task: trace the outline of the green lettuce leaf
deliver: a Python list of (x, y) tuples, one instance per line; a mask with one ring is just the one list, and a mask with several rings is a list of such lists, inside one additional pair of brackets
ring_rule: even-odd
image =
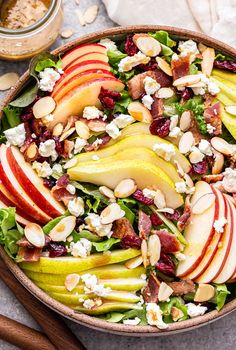
[(171, 48), (175, 46), (176, 46), (176, 42), (170, 38), (168, 33), (165, 31), (159, 31), (152, 33), (147, 33), (161, 43), (162, 50), (161, 53), (164, 56), (172, 56), (174, 52), (173, 51)]
[(62, 63), (61, 59), (54, 55), (48, 52), (43, 52), (33, 58), (30, 63), (29, 68), (30, 73), (38, 82), (38, 73), (42, 71), (46, 68), (57, 68), (57, 69), (62, 67)]
[(112, 313), (108, 313), (99, 317), (99, 318), (111, 323), (118, 323), (124, 318), (124, 314), (122, 313), (114, 312), (110, 312)]
[(137, 317), (141, 320), (139, 324), (140, 325), (147, 325), (146, 310), (145, 306), (143, 304), (143, 308), (139, 310), (131, 310), (124, 312), (124, 316), (123, 320), (130, 319), (135, 319), (133, 318)]
[(174, 322), (171, 316), (171, 311), (172, 307), (176, 307), (177, 308), (183, 312), (183, 317), (182, 317), (178, 320), (181, 321), (185, 320), (189, 318), (187, 311), (187, 306), (183, 303), (179, 297), (171, 297), (169, 301), (159, 303), (159, 305), (162, 311), (163, 315), (163, 321), (166, 323), (172, 323)]
[(119, 198), (118, 203), (120, 207), (125, 213), (125, 217), (129, 220), (131, 224), (133, 224), (135, 219), (135, 214), (125, 203), (121, 198), (120, 200)]
[(212, 302), (216, 304), (216, 308), (219, 312), (222, 309), (226, 301), (227, 295), (231, 294), (230, 293), (228, 290), (226, 285), (224, 284), (214, 284), (214, 285), (216, 292), (214, 298), (209, 301)]
[(36, 83), (37, 84), (30, 85), (25, 89), (21, 95), (14, 100), (15, 101), (10, 102), (10, 106), (19, 107), (21, 108), (29, 106), (35, 99), (37, 95), (38, 91), (38, 84)]
[(114, 245), (120, 242), (120, 239), (118, 239), (111, 237), (113, 238), (110, 238), (104, 241), (100, 242), (92, 242), (93, 247), (95, 248), (97, 252), (103, 252), (107, 251)]
[(91, 231), (85, 230), (83, 230), (79, 232), (76, 232), (76, 240), (73, 241), (75, 242), (82, 238), (85, 238), (92, 242), (97, 242), (101, 241), (102, 238), (95, 234), (90, 232)]
[(22, 113), (22, 108), (16, 107), (9, 105), (5, 107), (4, 106), (3, 111), (9, 124), (10, 129), (11, 128), (15, 127), (21, 123), (20, 117), (21, 111)]
[(108, 49), (107, 54), (109, 60), (109, 64), (113, 67), (117, 68), (120, 61), (127, 56), (127, 54), (120, 52), (122, 51), (117, 50), (113, 51), (114, 50), (109, 50)]
[(115, 107), (113, 111), (113, 113), (126, 113), (127, 111), (128, 106), (131, 102), (132, 100), (129, 95), (128, 91), (124, 90), (125, 91), (121, 92), (121, 98), (120, 100), (116, 102)]
[(65, 218), (65, 217), (70, 215), (69, 211), (66, 211), (64, 215), (58, 217), (50, 221), (45, 225), (43, 227), (44, 234), (49, 234), (52, 229), (64, 218)]

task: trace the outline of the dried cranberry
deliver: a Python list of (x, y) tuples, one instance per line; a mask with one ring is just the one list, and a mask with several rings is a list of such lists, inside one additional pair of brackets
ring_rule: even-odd
[(167, 219), (171, 220), (175, 220), (177, 221), (180, 217), (181, 215), (179, 211), (178, 210), (174, 210), (174, 213), (172, 214), (165, 212), (163, 213)]
[(195, 164), (192, 164), (191, 173), (201, 175), (206, 174), (208, 170), (208, 165), (206, 160), (204, 160)]
[[(43, 133), (44, 127), (43, 122), (42, 124), (41, 120), (35, 119), (33, 119), (30, 124), (30, 127), (33, 133), (35, 133), (36, 136), (41, 136), (42, 138), (41, 134), (42, 135), (46, 133)], [(45, 136), (44, 137), (46, 141), (46, 135), (50, 132), (47, 132)], [(45, 141), (40, 141), (43, 142)]]
[(62, 156), (64, 153), (64, 147), (63, 142), (60, 142), (58, 137), (55, 137), (54, 135), (53, 139), (55, 142), (55, 149), (59, 156)]
[(156, 213), (152, 213), (150, 217), (151, 221), (153, 226), (157, 226), (163, 224), (163, 222), (160, 218)]
[(48, 245), (49, 256), (53, 258), (54, 257), (58, 257), (63, 256), (67, 254), (67, 250), (66, 247), (60, 244), (54, 242), (50, 242)]
[(42, 133), (39, 137), (39, 141), (41, 142), (45, 142), (47, 140), (52, 139), (52, 135), (50, 131), (48, 130), (46, 130), (46, 131)]
[(170, 256), (164, 253), (161, 253), (161, 256), (159, 260), (156, 265), (157, 270), (158, 270), (163, 273), (169, 276), (171, 276), (175, 275), (175, 265)]
[(181, 98), (186, 101), (187, 100), (188, 100), (193, 97), (193, 91), (189, 88), (186, 87), (182, 92), (181, 90)]
[(49, 189), (53, 188), (55, 186), (56, 182), (56, 180), (54, 179), (44, 179), (43, 182), (44, 186), (48, 188)]
[(168, 136), (170, 131), (170, 120), (171, 119), (162, 117), (154, 120), (151, 124), (149, 129), (150, 129), (151, 134), (156, 135), (163, 138)]
[(80, 217), (77, 217), (76, 220), (76, 226), (78, 227), (82, 225), (83, 223), (84, 225), (84, 219)]
[(140, 249), (141, 245), (141, 240), (138, 236), (134, 235), (127, 235), (123, 237), (122, 236), (121, 243), (121, 247), (124, 249), (133, 248)]
[(118, 101), (121, 97), (120, 93), (118, 92), (106, 89), (105, 90), (102, 86), (100, 91), (99, 98), (99, 99), (103, 107), (104, 108), (110, 110), (114, 109), (116, 101)]
[(34, 119), (34, 115), (32, 109), (32, 107), (26, 107), (23, 111), (20, 117), (21, 121), (24, 122), (28, 121), (32, 119)]
[(236, 73), (236, 62), (232, 61), (221, 61), (215, 60), (214, 63), (214, 67), (221, 69), (223, 69), (231, 71), (235, 73)]
[(66, 187), (69, 183), (69, 175), (67, 174), (62, 175), (58, 180), (57, 179), (56, 185), (60, 187)]
[(139, 190), (136, 190), (133, 194), (133, 198), (140, 202), (141, 203), (147, 205), (152, 205), (154, 204), (154, 200), (144, 196), (143, 191), (138, 189)]
[(134, 56), (137, 52), (138, 54), (138, 49), (133, 40), (133, 35), (127, 35), (124, 46), (124, 51), (130, 56)]
[(137, 67), (143, 71), (151, 71), (149, 70), (153, 71), (157, 70), (158, 66), (156, 60), (153, 58), (151, 58), (149, 62), (150, 63), (144, 64), (137, 65), (139, 66)]

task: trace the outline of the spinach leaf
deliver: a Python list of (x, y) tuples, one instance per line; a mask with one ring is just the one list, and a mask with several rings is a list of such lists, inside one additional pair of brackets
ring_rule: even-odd
[(120, 207), (125, 213), (125, 217), (129, 220), (131, 224), (133, 224), (135, 219), (135, 213), (126, 205), (122, 199), (120, 199), (119, 198), (118, 203)]
[(214, 285), (216, 292), (214, 298), (209, 301), (212, 302), (216, 304), (216, 308), (219, 312), (222, 309), (225, 303), (227, 296), (231, 293), (228, 290), (226, 285), (224, 284), (214, 284)]
[(172, 323), (174, 322), (171, 316), (171, 311), (172, 307), (175, 307), (181, 311), (182, 311), (183, 315), (179, 320), (180, 322), (189, 318), (187, 311), (187, 306), (182, 302), (180, 298), (176, 297), (171, 297), (169, 302), (163, 302), (159, 303), (159, 305), (162, 311), (163, 315), (163, 321), (166, 323)]
[(129, 95), (128, 91), (124, 90), (121, 94), (121, 98), (120, 100), (116, 102), (115, 107), (113, 111), (113, 113), (126, 113), (127, 111), (128, 106), (131, 102), (132, 100)]
[(6, 117), (10, 127), (11, 128), (15, 127), (21, 123), (20, 116), (22, 109), (18, 107), (14, 107), (14, 106), (9, 105), (5, 107), (4, 106), (3, 111)]
[(168, 33), (168, 32), (160, 30), (160, 31), (149, 33), (148, 34), (154, 38), (162, 44), (163, 44), (171, 48), (175, 46), (176, 46), (176, 42), (172, 39), (170, 37)]
[(107, 251), (114, 245), (120, 242), (120, 239), (118, 239), (111, 237), (113, 238), (110, 238), (104, 241), (100, 242), (92, 242), (93, 247), (95, 248), (97, 252), (103, 252)]
[(85, 230), (81, 230), (83, 231), (77, 232), (76, 237), (77, 235), (79, 241), (80, 238), (85, 238), (92, 242), (97, 242), (101, 241), (102, 238), (95, 234), (90, 232), (91, 231)]
[(139, 310), (137, 309), (130, 310), (126, 312), (124, 312), (124, 316), (125, 315), (123, 319), (135, 319), (133, 318), (137, 317), (141, 320), (139, 324), (140, 325), (147, 325), (146, 310), (145, 306), (143, 306), (142, 309)]
[(36, 82), (36, 84), (28, 86), (22, 94), (17, 98), (11, 102), (10, 101), (10, 106), (19, 107), (21, 108), (29, 106), (35, 99), (37, 95), (38, 91), (38, 85)]

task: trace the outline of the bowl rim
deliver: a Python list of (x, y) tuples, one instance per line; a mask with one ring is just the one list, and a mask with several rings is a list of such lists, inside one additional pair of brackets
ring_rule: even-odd
[[(236, 309), (236, 298), (226, 304), (223, 309), (219, 312), (215, 310), (198, 317), (171, 324), (164, 331), (152, 326), (134, 326), (121, 324), (111, 323), (89, 315), (78, 313), (49, 296), (32, 282), (24, 273), (20, 268), (6, 253), (2, 246), (0, 248), (0, 255), (9, 269), (18, 280), (29, 292), (46, 305), (61, 315), (77, 323), (93, 329), (114, 334), (133, 336), (152, 336), (165, 335), (187, 331), (210, 323), (228, 314)], [(176, 36), (182, 39), (192, 39), (214, 48), (231, 56), (236, 58), (236, 49), (216, 39), (210, 37), (204, 34), (181, 28), (168, 26), (150, 25), (140, 25), (135, 26), (125, 26), (110, 28), (82, 36), (74, 40), (59, 47), (51, 52), (54, 54), (62, 54), (71, 49), (79, 45), (94, 42), (106, 37), (110, 37), (127, 34), (135, 32), (137, 33), (144, 32), (162, 30), (168, 31), (172, 35)], [(27, 82), (30, 76), (28, 69), (19, 79), (18, 81), (0, 104), (0, 117), (2, 108), (10, 102), (18, 93)]]

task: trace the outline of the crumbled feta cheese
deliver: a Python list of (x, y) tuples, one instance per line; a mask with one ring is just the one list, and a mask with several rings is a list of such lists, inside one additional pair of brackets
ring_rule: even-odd
[(96, 275), (92, 275), (88, 273), (87, 273), (83, 275), (82, 274), (81, 278), (84, 283), (85, 283), (86, 287), (90, 289), (91, 291), (95, 286), (96, 284), (97, 286), (98, 281)]
[(84, 108), (83, 113), (83, 118), (88, 119), (86, 120), (97, 119), (103, 116), (103, 113), (95, 106), (88, 106)]
[(203, 95), (207, 92), (206, 91), (204, 87), (193, 87), (192, 90), (195, 96), (196, 95)]
[(186, 41), (180, 41), (179, 43), (178, 50), (182, 53), (180, 54), (184, 56), (188, 54), (193, 54), (195, 55), (199, 53), (196, 42), (195, 42), (192, 40), (188, 40)]
[(195, 187), (191, 187), (191, 188), (187, 186), (187, 184), (183, 181), (179, 182), (176, 182), (175, 185), (175, 189), (177, 193), (180, 193), (193, 194), (195, 190)]
[(139, 52), (133, 56), (128, 56), (122, 59), (118, 65), (119, 69), (119, 72), (126, 72), (131, 70), (136, 66), (140, 64), (146, 64), (150, 61), (150, 57), (148, 57), (142, 53), (140, 52)]
[(81, 197), (77, 197), (72, 200), (69, 201), (68, 205), (68, 209), (71, 214), (77, 217), (78, 217), (84, 214), (84, 202), (82, 198)]
[(74, 195), (76, 193), (76, 189), (75, 186), (71, 185), (73, 184), (69, 184), (66, 186), (66, 190), (71, 194)]
[(93, 142), (93, 146), (96, 147), (97, 147), (103, 143), (103, 140), (98, 138)]
[(106, 127), (106, 131), (111, 138), (114, 139), (115, 139), (121, 135), (121, 133), (119, 129), (113, 120), (112, 122), (107, 125)]
[(180, 261), (185, 261), (186, 259), (186, 255), (180, 252), (175, 252), (177, 253), (174, 253), (175, 258)]
[(86, 299), (83, 304), (84, 308), (88, 309), (92, 309), (96, 304), (95, 303), (92, 299)]
[(199, 316), (201, 316), (207, 311), (207, 307), (199, 305), (197, 305), (193, 303), (189, 303), (184, 305), (188, 306), (187, 307), (187, 311), (188, 315), (192, 318)]
[(199, 144), (198, 147), (200, 151), (204, 154), (208, 156), (212, 156), (213, 152), (212, 154), (211, 144), (206, 140), (202, 139)]
[(224, 226), (226, 225), (227, 221), (227, 219), (225, 217), (221, 217), (221, 218), (215, 221), (213, 225), (214, 229), (215, 227), (216, 232), (221, 233), (225, 232), (224, 231)]
[(7, 129), (9, 130), (4, 131), (4, 133), (6, 137), (8, 142), (12, 145), (20, 147), (23, 146), (24, 143), (26, 138), (26, 133), (24, 123), (23, 123), (13, 128)]
[(236, 193), (236, 170), (231, 168), (226, 168), (223, 174), (224, 174), (224, 179), (223, 177), (222, 184), (223, 186), (226, 191), (232, 193)]
[(131, 115), (125, 114), (119, 114), (113, 121), (118, 128), (122, 129), (134, 122), (135, 120)]
[(89, 213), (87, 217), (85, 218), (86, 228), (87, 228), (91, 231), (96, 233), (101, 237), (106, 236), (110, 237), (112, 234), (112, 230), (111, 232), (112, 226), (112, 224), (101, 224), (101, 220), (100, 216), (94, 213)]
[(153, 104), (154, 100), (150, 95), (144, 95), (142, 98), (142, 102), (145, 107), (150, 110), (151, 110), (152, 102)]
[(212, 95), (216, 95), (220, 92), (220, 88), (218, 87), (216, 83), (210, 80), (209, 79), (208, 86), (208, 92)]
[(96, 155), (93, 155), (92, 158), (92, 160), (97, 161), (101, 158), (100, 157)]
[(153, 149), (154, 153), (155, 152), (166, 161), (170, 161), (173, 155), (174, 156), (176, 154), (175, 147), (171, 144), (161, 143), (163, 144), (154, 144)]
[(108, 296), (112, 290), (111, 289), (110, 287), (104, 287), (104, 285), (102, 284), (99, 284), (95, 285), (92, 291), (92, 293), (98, 295), (96, 296), (104, 297)]
[(144, 85), (144, 88), (147, 95), (152, 95), (156, 93), (160, 88), (161, 87), (159, 83), (154, 79), (148, 76), (146, 76), (143, 81)]
[(108, 38), (103, 38), (105, 39), (101, 39), (99, 43), (100, 44), (105, 47), (106, 47), (107, 50), (115, 51), (117, 50), (117, 46), (115, 42)]
[(84, 290), (86, 294), (90, 294), (91, 293), (96, 294), (96, 295), (101, 297), (105, 297), (110, 294), (111, 290), (112, 291), (110, 287), (106, 288), (103, 284), (98, 283), (97, 277), (94, 275), (89, 274), (85, 274), (80, 277), (85, 284)]
[(170, 131), (168, 136), (171, 137), (176, 138), (182, 134), (181, 129), (179, 127), (175, 127), (171, 130)]
[(54, 164), (52, 168), (52, 172), (53, 172), (59, 175), (63, 174), (63, 169), (61, 165), (62, 164)]
[(60, 75), (57, 71), (52, 68), (45, 68), (44, 70), (39, 73), (39, 89), (43, 91), (45, 91), (52, 92), (56, 82), (60, 79)]
[(170, 130), (175, 129), (173, 128), (177, 127), (179, 118), (178, 115), (173, 115), (170, 119)]
[(141, 321), (141, 319), (137, 317), (133, 318), (135, 319), (129, 319), (123, 320), (123, 324), (130, 325), (138, 325)]
[(164, 329), (168, 328), (168, 326), (167, 324), (163, 322), (162, 316), (162, 312), (159, 306), (155, 303), (147, 303), (146, 306), (146, 313), (147, 321), (149, 325), (153, 325), (160, 329)]
[(191, 152), (189, 155), (189, 159), (192, 164), (195, 164), (200, 162), (204, 159), (205, 155), (196, 147), (194, 147), (196, 146), (192, 147)]
[(77, 242), (76, 243), (72, 242), (70, 244), (70, 251), (72, 255), (72, 256), (77, 257), (85, 258), (90, 255), (90, 254), (92, 247), (92, 243), (88, 240), (84, 238), (82, 238)]
[(84, 139), (79, 137), (77, 137), (75, 141), (74, 150), (74, 154), (80, 153), (84, 147), (87, 143), (88, 142)]
[(35, 161), (32, 164), (32, 169), (34, 169), (37, 173), (39, 177), (46, 178), (52, 175), (52, 170), (49, 163), (46, 161), (45, 161), (42, 163)]
[(55, 161), (58, 155), (55, 148), (56, 146), (55, 141), (53, 139), (49, 139), (44, 142), (41, 142), (39, 146), (39, 154), (43, 157), (52, 157), (52, 160)]
[(179, 56), (175, 53), (174, 53), (171, 58), (171, 60), (178, 60), (179, 58)]
[(156, 195), (156, 191), (148, 189), (149, 188), (144, 188), (143, 191), (142, 190), (144, 196), (150, 199), (154, 199), (155, 195)]
[(213, 134), (216, 128), (210, 124), (208, 122), (207, 127), (207, 131), (210, 135)]

